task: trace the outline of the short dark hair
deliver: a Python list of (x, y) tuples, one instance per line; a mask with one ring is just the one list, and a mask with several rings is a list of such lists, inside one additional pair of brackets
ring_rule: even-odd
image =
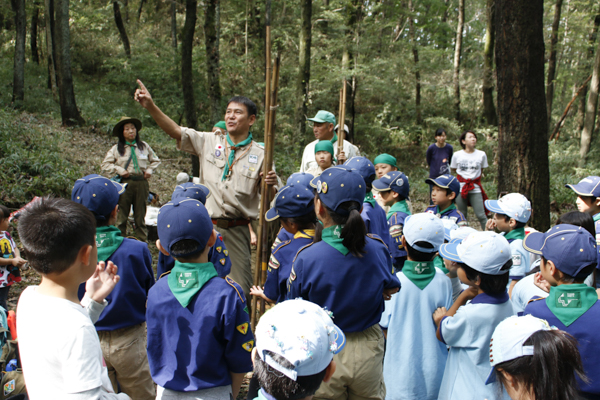
[[(326, 369), (316, 374), (307, 376), (298, 376), (296, 382), (273, 368), (265, 362), (257, 355), (254, 360), (254, 373), (262, 389), (278, 400), (295, 400), (314, 395), (319, 388), (326, 374)], [(294, 365), (280, 355), (269, 351), (265, 351), (273, 360), (285, 368), (294, 368)]]
[(92, 212), (82, 205), (66, 199), (46, 197), (32, 204), (19, 218), (18, 231), (21, 242), (24, 247), (28, 261), (31, 267), (42, 274), (61, 273), (70, 268), (75, 261), (82, 247), (95, 245), (96, 221)]
[(466, 276), (469, 280), (474, 281), (479, 277), (482, 280), (479, 286), (484, 293), (491, 295), (498, 295), (504, 293), (508, 284), (509, 278), (509, 271), (513, 264), (512, 259), (510, 259), (501, 267), (501, 271), (506, 271), (500, 275), (493, 275), (480, 272), (463, 263), (458, 263), (458, 266), (464, 270)]
[(297, 217), (288, 217), (290, 218), (283, 217), (279, 217), (284, 221), (297, 224), (299, 229), (313, 229), (317, 220), (316, 215), (314, 209), (308, 213)]
[[(197, 241), (193, 239), (183, 239), (171, 245), (171, 250), (170, 255), (173, 257), (185, 262), (185, 261), (194, 257), (201, 253), (204, 249), (197, 250), (199, 245)], [(186, 255), (183, 257), (180, 255)]]
[(446, 134), (446, 132), (444, 128), (438, 128), (435, 133), (435, 137), (442, 136), (444, 134)]
[(0, 218), (0, 222), (4, 221), (4, 219), (8, 218), (10, 215), (10, 211), (6, 206), (2, 205), (0, 205), (0, 214), (1, 212)]
[[(581, 269), (579, 273), (575, 276), (570, 275), (565, 273), (561, 271), (562, 275), (561, 282), (566, 283), (583, 283), (588, 276), (593, 273), (596, 267), (597, 267), (597, 263), (595, 262)], [(542, 255), (542, 262), (548, 262), (548, 260)]]
[[(406, 249), (409, 259), (420, 262), (425, 262), (432, 261), (435, 256), (436, 256), (436, 252), (430, 253), (424, 252), (417, 250), (413, 247), (406, 243)], [(418, 241), (413, 243), (424, 248), (428, 248), (433, 249), (434, 246), (431, 243), (423, 241)]]
[(257, 107), (255, 103), (251, 100), (248, 98), (244, 96), (235, 96), (231, 98), (230, 98), (227, 104), (228, 107), (231, 102), (242, 104), (245, 106), (249, 116), (256, 115), (257, 115)]
[(569, 224), (582, 227), (588, 231), (591, 235), (595, 237), (596, 235), (593, 217), (590, 214), (577, 211), (572, 211), (561, 215), (556, 221), (556, 225), (563, 224)]
[[(515, 224), (515, 229), (523, 228), (526, 226), (526, 222), (520, 222), (515, 219), (516, 225)], [(505, 214), (496, 213), (497, 216), (499, 217), (503, 217), (504, 221), (508, 223), (512, 217), (509, 216)]]
[(471, 130), (465, 130), (461, 135), (459, 139), (459, 142), (462, 148), (465, 149), (466, 147), (464, 143), (463, 144), (463, 140), (465, 140), (468, 133), (472, 133), (475, 137), (477, 140), (477, 134)]

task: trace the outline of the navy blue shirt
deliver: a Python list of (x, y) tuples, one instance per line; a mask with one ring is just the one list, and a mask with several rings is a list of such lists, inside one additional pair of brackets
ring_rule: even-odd
[(384, 307), (383, 290), (389, 288), (400, 288), (400, 282), (393, 272), (392, 260), (383, 240), (368, 236), (362, 257), (356, 257), (350, 253), (344, 255), (323, 240), (303, 248), (296, 256), (288, 282), (288, 300), (300, 297), (324, 307), (333, 312), (335, 324), (345, 332), (359, 332), (379, 323)]
[(392, 246), (392, 242), (387, 221), (386, 214), (382, 207), (378, 204), (376, 202), (374, 207), (370, 202), (364, 202), (362, 211), (361, 212), (361, 216), (366, 226), (367, 233), (375, 234), (381, 238), (387, 246), (388, 248)]
[(294, 238), (294, 235), (289, 232), (282, 227), (280, 227), (280, 228), (277, 235), (275, 240), (272, 245), (271, 249), (274, 250), (277, 245), (283, 242), (291, 240)]
[[(460, 227), (463, 226), (467, 226), (467, 221), (465, 217), (459, 210), (455, 208), (447, 210), (443, 213), (439, 213), (439, 207), (435, 205), (430, 205), (424, 212), (429, 213), (436, 215), (442, 219), (447, 219), (451, 220)], [(460, 197), (460, 192), (459, 195)]]
[[(208, 257), (209, 261), (214, 265), (219, 277), (224, 278), (230, 273), (232, 264), (226, 248), (224, 244), (222, 236), (217, 231), (217, 239), (215, 245), (209, 249)], [(161, 276), (161, 275), (168, 271), (171, 271), (174, 265), (175, 261), (173, 257), (164, 255), (162, 252), (159, 252), (159, 257), (157, 267), (157, 272), (156, 276), (158, 280)]]
[(209, 280), (192, 299), (185, 309), (174, 296), (168, 285), (168, 279), (160, 279), (150, 291), (148, 298), (147, 321), (147, 330), (148, 334), (147, 351), (151, 375), (154, 382), (163, 387), (176, 391), (192, 391), (222, 386), (231, 384), (230, 373), (244, 373), (252, 370), (251, 353), (254, 343), (254, 338), (249, 325), (249, 317), (243, 291), (231, 278), (221, 279), (216, 277)]
[[(118, 273), (120, 280), (113, 290), (106, 298), (108, 304), (101, 314), (95, 326), (98, 331), (110, 331), (136, 325), (145, 322), (146, 302), (149, 290), (155, 283), (152, 267), (152, 258), (147, 244), (134, 239), (124, 238), (122, 243), (106, 262), (112, 261), (118, 268)], [(85, 295), (85, 282), (79, 286), (78, 294), (80, 299)]]
[(428, 147), (426, 154), (427, 163), (429, 166), (429, 177), (434, 179), (441, 175), (450, 174), (450, 169), (449, 165), (452, 158), (453, 152), (453, 147), (449, 144), (446, 143), (444, 147), (440, 148), (434, 143)]
[(401, 270), (407, 257), (407, 253), (402, 244), (404, 222), (408, 214), (399, 211), (392, 214), (387, 221), (389, 228), (390, 239), (391, 241), (390, 251), (393, 258), (393, 264), (396, 270)]

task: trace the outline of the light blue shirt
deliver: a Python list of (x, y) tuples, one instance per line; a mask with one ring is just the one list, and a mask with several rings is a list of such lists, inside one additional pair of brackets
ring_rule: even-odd
[(436, 270), (436, 275), (422, 291), (400, 271), (396, 274), (401, 283), (401, 290), (385, 303), (385, 307), (380, 324), (384, 329), (388, 329), (383, 371), (386, 388), (386, 400), (406, 399), (423, 400), (434, 400), (438, 398), (438, 394), (448, 353), (446, 346), (436, 338), (436, 328), (432, 318), (433, 312), (439, 307), (449, 308), (452, 303), (452, 285), (449, 278), (440, 270)]
[[(491, 370), (489, 356), (490, 340), (494, 330), (501, 321), (513, 315), (513, 307), (506, 292), (502, 295), (492, 296), (484, 293), (476, 296), (471, 302), (459, 308), (453, 317), (444, 317), (440, 325), (440, 333), (443, 340), (450, 348), (439, 394), (439, 400), (468, 400), (498, 399), (498, 389), (496, 385), (484, 385)], [(510, 399), (504, 391), (504, 396), (499, 399)]]
[(510, 243), (510, 245), (512, 256), (513, 265), (512, 266), (509, 273), (511, 280), (517, 280), (521, 279), (529, 272), (530, 260), (530, 253), (523, 248), (523, 239), (516, 239)]
[(534, 296), (546, 298), (550, 293), (544, 291), (538, 287), (534, 284), (534, 280), (535, 274), (531, 274), (517, 282), (512, 291), (511, 299), (515, 313), (523, 312), (528, 303)]

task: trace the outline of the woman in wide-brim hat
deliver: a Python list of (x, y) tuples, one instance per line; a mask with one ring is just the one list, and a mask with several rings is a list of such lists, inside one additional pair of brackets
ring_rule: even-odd
[(145, 223), (146, 205), (149, 192), (149, 180), (153, 172), (161, 161), (149, 145), (140, 139), (139, 132), (142, 128), (142, 122), (136, 118), (122, 117), (114, 127), (112, 132), (114, 136), (118, 137), (118, 143), (108, 151), (102, 163), (102, 171), (110, 175), (118, 174), (123, 184), (127, 183), (125, 192), (119, 198), (119, 210), (117, 220), (117, 225), (124, 237), (127, 233), (127, 221), (130, 210), (133, 205), (135, 227), (134, 236), (140, 240), (147, 241), (147, 231)]

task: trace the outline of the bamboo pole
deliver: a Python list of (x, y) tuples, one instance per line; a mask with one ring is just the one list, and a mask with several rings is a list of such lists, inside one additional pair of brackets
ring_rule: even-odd
[(345, 131), (344, 127), (345, 123), (346, 99), (347, 95), (347, 82), (345, 78), (343, 80), (343, 84), (341, 92), (341, 99), (340, 104), (341, 102), (339, 118), (338, 139), (338, 165), (343, 164), (339, 159), (339, 154), (343, 152), (343, 148), (345, 136)]

